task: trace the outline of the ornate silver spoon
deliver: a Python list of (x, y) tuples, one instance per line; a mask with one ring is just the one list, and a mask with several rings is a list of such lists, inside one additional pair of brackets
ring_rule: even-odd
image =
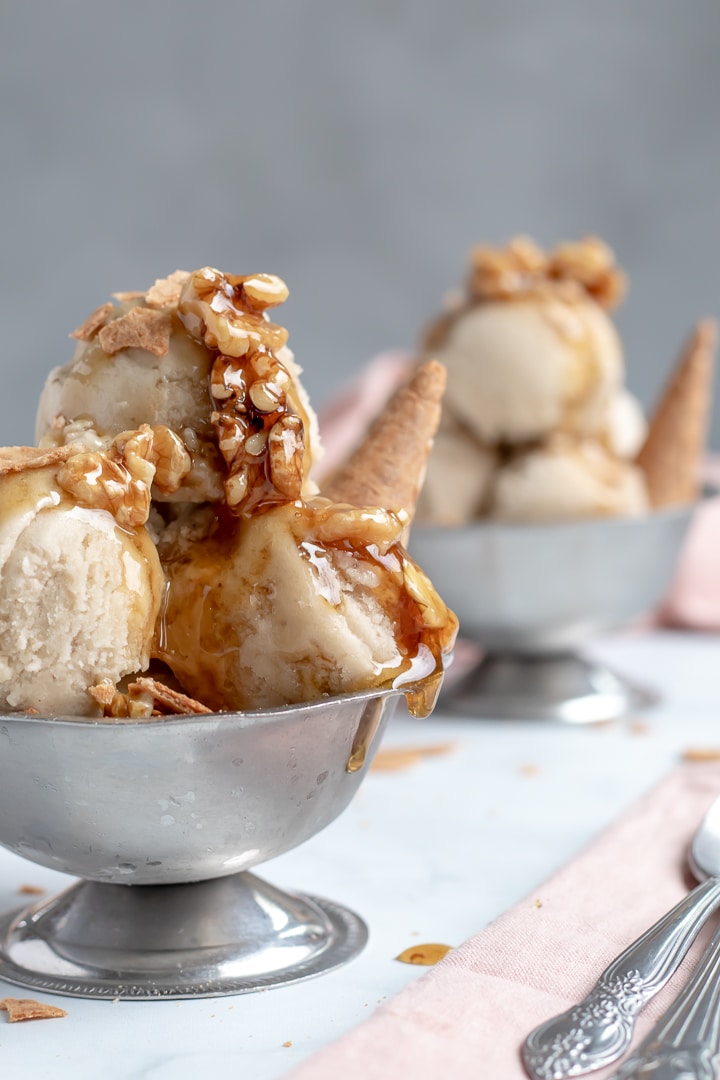
[(632, 1040), (636, 1017), (645, 1005), (674, 974), (692, 942), (707, 919), (720, 905), (720, 803), (720, 798), (714, 802), (697, 831), (691, 847), (690, 866), (697, 877), (705, 880), (614, 960), (601, 975), (589, 994), (577, 1005), (540, 1025), (529, 1034), (523, 1046), (523, 1060), (527, 1073), (535, 1080), (561, 1080), (586, 1073), (608, 1065), (620, 1058)]
[(717, 931), (689, 981), (673, 1003), (634, 1052), (613, 1076), (610, 1080), (715, 1080), (717, 1073), (718, 1052), (720, 1039), (720, 931)]

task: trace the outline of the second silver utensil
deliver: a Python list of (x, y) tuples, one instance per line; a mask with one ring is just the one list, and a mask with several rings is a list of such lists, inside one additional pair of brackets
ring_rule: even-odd
[(523, 1063), (532, 1080), (561, 1080), (595, 1070), (616, 1061), (626, 1050), (632, 1038), (636, 1017), (645, 1005), (673, 975), (705, 921), (720, 905), (720, 802), (718, 798), (706, 814), (694, 838), (691, 849), (690, 865), (697, 877), (706, 879), (609, 965), (586, 997), (566, 1012), (543, 1023), (530, 1033), (523, 1047)]
[(720, 1044), (720, 931), (716, 931), (713, 939), (685, 987), (639, 1046), (613, 1076), (610, 1080), (716, 1080), (718, 1055)]

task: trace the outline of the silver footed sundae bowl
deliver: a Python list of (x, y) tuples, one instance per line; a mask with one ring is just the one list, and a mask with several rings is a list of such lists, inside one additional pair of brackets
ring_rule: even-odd
[[(205, 266), (193, 272), (176, 271), (144, 291), (116, 294), (73, 332), (78, 342), (72, 361), (49, 374), (38, 411), (37, 447), (0, 448), (0, 622), (5, 650), (0, 663), (0, 776), (0, 844), (34, 861), (77, 876), (81, 882), (47, 903), (0, 919), (0, 977), (27, 987), (90, 997), (188, 997), (245, 992), (306, 978), (344, 963), (362, 948), (367, 933), (360, 918), (329, 900), (283, 893), (252, 874), (252, 868), (301, 844), (335, 819), (352, 799), (401, 694), (419, 716), (431, 711), (458, 623), (403, 547), (438, 417), (445, 373), (437, 363), (422, 365), (321, 495), (310, 473), (318, 455), (317, 424), (282, 327), (267, 314), (288, 297), (287, 285), (273, 274), (234, 275)], [(185, 703), (169, 716), (141, 686), (147, 682)], [(155, 683), (153, 664), (171, 672), (172, 687)], [(107, 713), (102, 720), (81, 718), (88, 711)], [(379, 462), (389, 467), (378, 484)]]
[(368, 769), (386, 724), (404, 691), (388, 689), (349, 694), (305, 704), (245, 713), (101, 720), (7, 715), (0, 717), (0, 843), (23, 857), (83, 879), (57, 897), (0, 919), (0, 977), (21, 986), (74, 996), (101, 998), (188, 998), (240, 993), (307, 978), (346, 963), (363, 948), (368, 933), (360, 917), (327, 899), (284, 893), (248, 871), (252, 868), (300, 844), (332, 822), (350, 802)]
[(497, 719), (558, 720), (573, 723), (597, 722), (615, 719), (658, 699), (653, 690), (640, 686), (583, 653), (598, 634), (622, 627), (651, 612), (661, 601), (670, 584), (694, 509), (691, 505), (656, 510), (642, 516), (593, 519), (557, 524), (510, 524), (479, 522), (455, 528), (414, 525), (410, 553), (421, 563), (460, 620), (460, 635), (480, 649), (482, 660), (468, 675), (447, 681), (442, 698), (443, 708), (460, 714)]

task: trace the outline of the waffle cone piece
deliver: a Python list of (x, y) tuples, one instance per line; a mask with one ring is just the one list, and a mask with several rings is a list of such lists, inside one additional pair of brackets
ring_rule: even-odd
[(698, 324), (686, 345), (652, 415), (647, 438), (637, 458), (637, 464), (644, 473), (651, 505), (657, 507), (693, 502), (699, 496), (701, 487), (700, 468), (706, 445), (711, 406), (717, 327), (713, 320), (707, 319)]
[(404, 510), (412, 520), (424, 477), (428, 458), (440, 419), (442, 398), (446, 381), (445, 367), (437, 361), (431, 360), (417, 367), (409, 382), (395, 393), (371, 427), (365, 439), (332, 477), (321, 494), (333, 501), (358, 506), (378, 506), (393, 510)]

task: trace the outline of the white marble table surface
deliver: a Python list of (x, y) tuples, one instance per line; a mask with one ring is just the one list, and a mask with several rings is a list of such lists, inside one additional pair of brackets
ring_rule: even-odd
[[(66, 1019), (11, 1025), (0, 1019), (0, 1075), (8, 1080), (48, 1077), (65, 1080), (196, 1080), (204, 1075), (217, 1080), (272, 1080), (367, 1017), (377, 1005), (424, 971), (393, 959), (405, 947), (425, 941), (459, 944), (527, 894), (675, 764), (686, 747), (720, 746), (720, 636), (652, 632), (605, 638), (592, 650), (617, 668), (662, 690), (663, 702), (639, 718), (593, 728), (453, 719), (441, 711), (421, 722), (401, 714), (391, 722), (383, 746), (430, 746), (450, 742), (451, 750), (401, 771), (371, 771), (350, 808), (331, 826), (303, 846), (260, 868), (260, 873), (278, 886), (327, 896), (359, 912), (370, 926), (370, 940), (363, 953), (346, 967), (304, 983), (243, 996), (179, 1002), (95, 1002), (31, 993), (0, 981), (0, 996), (36, 996), (67, 1008)], [(0, 911), (21, 906), (20, 885), (33, 884), (54, 892), (71, 880), (0, 849)]]

